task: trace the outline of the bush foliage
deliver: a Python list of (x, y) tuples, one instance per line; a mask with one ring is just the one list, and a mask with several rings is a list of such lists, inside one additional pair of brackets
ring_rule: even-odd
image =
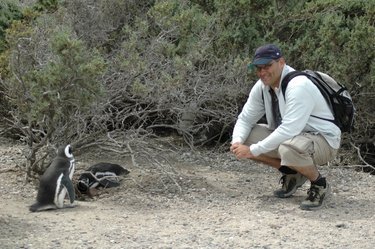
[[(78, 143), (95, 131), (100, 133), (135, 130), (139, 134), (177, 131), (191, 147), (213, 141), (217, 145), (225, 145), (237, 116), (255, 79), (255, 74), (246, 70), (255, 48), (265, 43), (276, 43), (282, 48), (288, 64), (298, 69), (308, 68), (327, 72), (350, 89), (357, 107), (356, 130), (347, 140), (364, 150), (370, 151), (369, 146), (374, 143), (374, 105), (366, 104), (374, 102), (374, 87), (375, 2), (363, 0), (315, 0), (311, 1), (287, 0), (162, 0), (148, 1), (66, 0), (62, 1), (41, 1), (22, 9), (23, 19), (3, 26), (7, 35), (0, 38), (7, 48), (2, 52), (0, 64), (2, 97), (2, 113), (6, 114), (9, 127), (18, 131), (30, 144), (37, 143), (41, 147), (68, 139)], [(0, 17), (6, 10), (1, 8)]]
[(13, 20), (18, 20), (22, 18), (21, 9), (17, 6), (16, 1), (4, 0), (0, 2), (0, 52), (4, 51), (6, 47), (5, 38), (6, 29), (9, 28), (10, 25)]

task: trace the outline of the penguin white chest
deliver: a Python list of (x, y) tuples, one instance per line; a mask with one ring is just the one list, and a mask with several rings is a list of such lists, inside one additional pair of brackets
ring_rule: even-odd
[(75, 160), (73, 159), (70, 160), (69, 174), (69, 178), (72, 179), (73, 177), (73, 176), (75, 169)]
[(63, 184), (62, 185), (62, 180), (64, 176), (63, 174), (60, 174), (57, 180), (55, 192), (54, 202), (57, 207), (59, 208), (63, 208), (64, 202), (65, 197), (67, 193), (67, 191)]

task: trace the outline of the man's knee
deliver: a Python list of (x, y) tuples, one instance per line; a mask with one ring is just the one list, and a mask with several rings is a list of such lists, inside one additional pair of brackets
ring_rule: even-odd
[(260, 141), (261, 141), (267, 137), (272, 133), (272, 130), (268, 129), (267, 125), (263, 124), (256, 124), (252, 129), (249, 135), (244, 144), (249, 145), (254, 144)]

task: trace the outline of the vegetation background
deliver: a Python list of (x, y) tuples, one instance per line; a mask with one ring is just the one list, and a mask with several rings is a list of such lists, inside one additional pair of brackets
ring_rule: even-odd
[(147, 138), (172, 135), (180, 136), (191, 149), (209, 145), (211, 149), (226, 150), (233, 125), (255, 80), (255, 75), (247, 67), (255, 48), (265, 43), (275, 43), (281, 47), (289, 65), (297, 69), (311, 69), (327, 72), (349, 89), (357, 109), (354, 133), (344, 135), (342, 150), (335, 163), (343, 165), (358, 165), (373, 171), (375, 162), (375, 104), (375, 59), (375, 1), (357, 0), (137, 0), (26, 0), (22, 1), (4, 0), (0, 2), (0, 96), (1, 134), (23, 140), (27, 146), (25, 171), (27, 178), (34, 177), (43, 172), (47, 165), (51, 149), (58, 144), (69, 142), (73, 144), (77, 155), (89, 147), (96, 146), (121, 153), (130, 153), (138, 146), (147, 147)]

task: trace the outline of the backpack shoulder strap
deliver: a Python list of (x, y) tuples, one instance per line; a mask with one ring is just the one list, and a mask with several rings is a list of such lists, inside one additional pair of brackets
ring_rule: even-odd
[(300, 75), (309, 76), (307, 73), (300, 71), (292, 71), (285, 75), (281, 83), (281, 90), (284, 98), (285, 100), (285, 95), (286, 89), (290, 80), (291, 80), (295, 77)]
[[(322, 95), (327, 102), (328, 105), (333, 115), (335, 116), (333, 107), (330, 98), (329, 94), (327, 92), (326, 88), (321, 84), (318, 82), (323, 81), (324, 83), (324, 80), (320, 74), (310, 70), (307, 70), (303, 71), (293, 71), (287, 74), (283, 79), (281, 85), (281, 89), (285, 100), (285, 94), (287, 86), (290, 80), (297, 76), (302, 75), (306, 76), (319, 90)], [(335, 120), (332, 120), (319, 117), (312, 115), (311, 116), (328, 121), (332, 122), (336, 124)]]
[[(332, 105), (330, 102), (330, 97), (328, 93), (326, 88), (330, 86), (326, 86), (328, 84), (324, 84), (325, 86), (324, 86), (318, 82), (322, 81), (324, 82), (324, 79), (322, 79), (322, 76), (315, 72), (311, 70), (305, 70), (303, 71), (293, 71), (288, 73), (283, 79), (281, 83), (281, 87), (282, 93), (285, 100), (285, 94), (288, 84), (294, 77), (302, 75), (307, 77), (319, 90), (323, 96), (326, 100), (331, 110), (334, 110), (332, 109)], [(331, 91), (333, 91), (332, 88)]]

